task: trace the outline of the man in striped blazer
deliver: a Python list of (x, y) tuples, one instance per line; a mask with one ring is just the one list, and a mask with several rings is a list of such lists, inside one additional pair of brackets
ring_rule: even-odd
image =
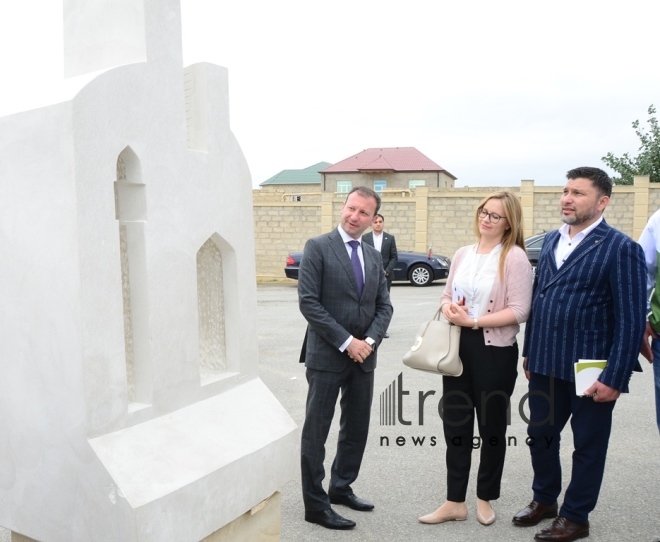
[[(564, 226), (547, 235), (537, 264), (531, 314), (526, 325), (523, 362), (529, 382), (529, 400), (530, 416), (528, 431), (534, 477), (532, 502), (513, 517), (513, 524), (520, 526), (536, 525), (544, 518), (555, 518), (551, 524), (536, 534), (534, 539), (566, 542), (589, 536), (588, 514), (595, 508), (603, 476), (614, 405), (621, 392), (628, 392), (628, 384), (633, 370), (641, 370), (638, 359), (646, 322), (646, 265), (641, 247), (630, 238), (608, 225), (602, 216), (611, 196), (612, 182), (604, 171), (589, 166), (568, 171), (561, 201), (561, 216)], [(558, 510), (557, 498), (561, 491), (560, 434), (570, 417), (573, 434), (574, 450), (570, 482), (566, 488), (562, 505)], [(606, 368), (583, 396), (576, 396), (573, 364), (580, 359), (608, 360)]]

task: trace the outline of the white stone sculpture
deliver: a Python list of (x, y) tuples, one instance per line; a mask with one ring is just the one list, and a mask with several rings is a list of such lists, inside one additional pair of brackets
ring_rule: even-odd
[(0, 526), (42, 542), (107, 541), (200, 541), (274, 495), (292, 476), (297, 464), (297, 430), (291, 418), (258, 377), (255, 269), (250, 175), (245, 159), (229, 127), (227, 71), (208, 63), (182, 68), (179, 0), (65, 0), (65, 69), (70, 75), (99, 71), (70, 101), (0, 119)]

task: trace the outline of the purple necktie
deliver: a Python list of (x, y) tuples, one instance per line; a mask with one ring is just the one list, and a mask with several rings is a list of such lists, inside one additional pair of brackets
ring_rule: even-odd
[(352, 247), (351, 262), (355, 275), (358, 287), (358, 292), (361, 298), (362, 292), (363, 294), (364, 283), (362, 267), (359, 259), (358, 252), (358, 248), (360, 245), (359, 241), (353, 240), (347, 243)]

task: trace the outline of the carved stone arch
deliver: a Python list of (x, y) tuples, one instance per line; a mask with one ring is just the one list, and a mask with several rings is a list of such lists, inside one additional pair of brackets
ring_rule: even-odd
[(136, 183), (142, 183), (142, 174), (140, 160), (136, 154), (130, 146), (126, 146), (119, 155), (117, 161), (117, 181), (126, 181)]
[(142, 172), (139, 158), (129, 145), (118, 155), (116, 167), (116, 180), (114, 184), (115, 202), (115, 215), (119, 228), (124, 326), (125, 354), (127, 382), (127, 394), (129, 403), (150, 403), (152, 394), (152, 381), (148, 335), (146, 267), (146, 253), (144, 225), (147, 219), (146, 187), (142, 182)]
[(228, 286), (235, 281), (235, 251), (219, 234), (213, 234), (203, 244), (196, 254), (199, 337), (199, 368), (202, 384), (213, 382), (228, 372), (235, 372), (238, 368), (231, 363), (232, 342), (236, 342), (236, 334), (232, 332), (232, 323), (225, 317), (236, 304), (236, 294)]

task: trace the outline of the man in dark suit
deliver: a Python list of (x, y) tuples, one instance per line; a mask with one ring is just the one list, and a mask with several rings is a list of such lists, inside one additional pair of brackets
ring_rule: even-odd
[[(377, 346), (381, 341), (393, 314), (379, 253), (372, 247), (360, 242), (362, 234), (369, 225), (380, 206), (380, 198), (372, 189), (358, 187), (350, 192), (342, 208), (339, 227), (329, 233), (309, 240), (306, 244), (300, 266), (298, 283), (299, 307), (308, 324), (300, 360), (305, 362), (308, 392), (301, 444), (301, 467), (305, 520), (332, 529), (351, 529), (356, 524), (333, 511), (331, 504), (343, 504), (355, 510), (366, 511), (373, 509), (374, 505), (356, 496), (351, 487), (358, 475), (367, 439), (373, 391)], [(325, 446), (340, 389), (341, 417), (337, 451), (332, 467), (328, 494), (323, 489)]]
[(389, 292), (393, 278), (393, 272), (398, 260), (398, 255), (396, 245), (395, 237), (387, 232), (383, 232), (384, 226), (384, 217), (377, 213), (371, 225), (372, 231), (363, 236), (363, 242), (375, 247), (381, 254), (384, 273), (387, 280), (387, 286)]
[[(520, 526), (536, 525), (544, 518), (555, 518), (552, 523), (534, 536), (536, 540), (567, 542), (589, 536), (588, 514), (595, 508), (602, 482), (615, 402), (621, 392), (627, 392), (632, 371), (641, 369), (637, 361), (646, 321), (645, 311), (646, 271), (643, 251), (637, 243), (605, 222), (601, 216), (611, 197), (612, 182), (604, 171), (589, 166), (569, 171), (561, 200), (561, 216), (564, 226), (547, 235), (538, 262), (530, 317), (526, 325), (523, 362), (529, 382), (529, 400), (530, 416), (528, 431), (531, 456), (534, 473), (532, 502), (513, 517), (513, 524)], [(574, 454), (570, 480), (560, 510), (557, 501), (561, 488), (560, 435), (570, 417), (573, 432)], [(607, 360), (607, 366), (583, 397), (576, 395), (573, 364), (580, 359)]]
[[(371, 225), (372, 231), (363, 236), (363, 242), (372, 246), (378, 250), (381, 254), (384, 273), (387, 281), (387, 287), (389, 293), (393, 278), (393, 272), (398, 259), (395, 237), (388, 233), (383, 231), (384, 227), (384, 217), (380, 214), (376, 214)], [(383, 338), (389, 338), (389, 334), (386, 332)]]

